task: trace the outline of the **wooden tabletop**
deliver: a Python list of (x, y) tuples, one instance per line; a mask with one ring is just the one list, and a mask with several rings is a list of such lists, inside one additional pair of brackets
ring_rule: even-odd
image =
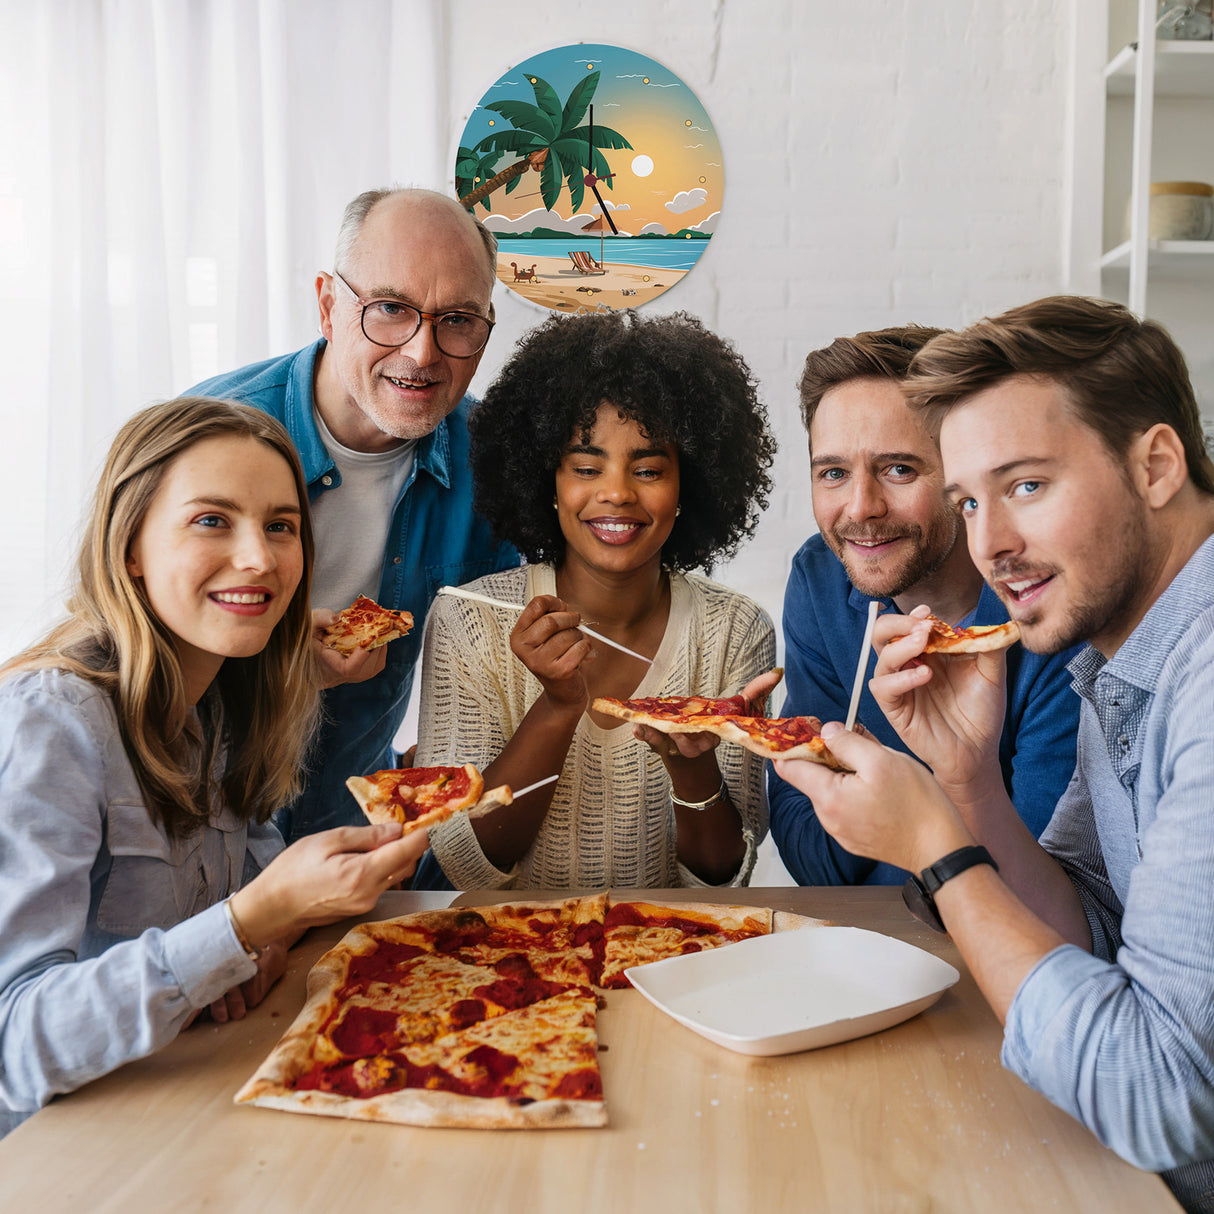
[[(722, 1049), (669, 1019), (633, 991), (611, 992), (598, 1021), (609, 1126), (599, 1129), (535, 1131), (428, 1129), (302, 1116), (232, 1104), (233, 1094), (256, 1068), (302, 1005), (306, 970), (354, 921), (314, 931), (294, 951), (287, 975), (262, 1005), (239, 1024), (193, 1026), (164, 1050), (54, 1102), (0, 1142), (0, 1210), (143, 1212), (152, 1210), (425, 1212), (550, 1211), (554, 1214), (811, 1211), (1150, 1211), (1179, 1209), (1161, 1181), (1120, 1161), (1083, 1128), (1000, 1067), (1000, 1028), (950, 942), (913, 921), (891, 888), (728, 890), (730, 901), (771, 906), (887, 933), (934, 952), (961, 970), (963, 978), (924, 1014), (884, 1032), (824, 1049), (775, 1058), (750, 1058)], [(388, 893), (368, 919), (449, 904), (452, 895)], [(689, 901), (698, 891), (637, 892), (651, 901)], [(519, 897), (482, 892), (459, 897), (464, 906)]]

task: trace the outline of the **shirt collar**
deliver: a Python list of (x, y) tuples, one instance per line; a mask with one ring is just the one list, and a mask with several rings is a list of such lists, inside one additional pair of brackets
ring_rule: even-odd
[[(287, 427), (301, 459), (307, 484), (311, 485), (325, 474), (334, 472), (335, 465), (318, 432), (313, 414), (314, 402), (314, 381), (319, 357), (327, 342), (321, 338), (303, 351), (292, 370), (285, 413)], [(451, 448), (447, 421), (445, 417), (431, 433), (418, 440), (415, 453), (415, 470), (427, 472), (446, 489), (451, 486)]]

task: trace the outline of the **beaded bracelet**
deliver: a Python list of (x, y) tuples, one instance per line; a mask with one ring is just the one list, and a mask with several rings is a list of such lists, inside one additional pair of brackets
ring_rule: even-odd
[(716, 792), (706, 799), (701, 801), (687, 801), (680, 798), (675, 794), (672, 786), (669, 793), (670, 799), (674, 804), (685, 808), (702, 811), (720, 802), (727, 794), (727, 788), (723, 779), (720, 786)]

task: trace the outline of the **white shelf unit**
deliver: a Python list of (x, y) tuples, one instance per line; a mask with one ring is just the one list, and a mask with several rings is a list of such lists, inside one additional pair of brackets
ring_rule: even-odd
[(1156, 39), (1156, 0), (1073, 0), (1071, 110), (1072, 171), (1068, 241), (1069, 289), (1120, 300), (1140, 315), (1156, 318), (1167, 327), (1184, 350), (1204, 414), (1214, 419), (1214, 241), (1162, 241), (1149, 239), (1150, 182), (1162, 180), (1214, 181), (1214, 41), (1172, 41)]

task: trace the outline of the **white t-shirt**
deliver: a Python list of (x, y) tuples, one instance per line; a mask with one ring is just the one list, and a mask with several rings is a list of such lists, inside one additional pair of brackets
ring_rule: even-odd
[(376, 599), (382, 577), (386, 543), (395, 506), (413, 467), (416, 441), (407, 441), (388, 451), (371, 453), (355, 451), (341, 445), (326, 427), (318, 411), (314, 410), (314, 419), (323, 442), (334, 461), (341, 476), (340, 486), (322, 492), (311, 507), (316, 551), (311, 598), (312, 606), (338, 611), (352, 603), (360, 593)]

